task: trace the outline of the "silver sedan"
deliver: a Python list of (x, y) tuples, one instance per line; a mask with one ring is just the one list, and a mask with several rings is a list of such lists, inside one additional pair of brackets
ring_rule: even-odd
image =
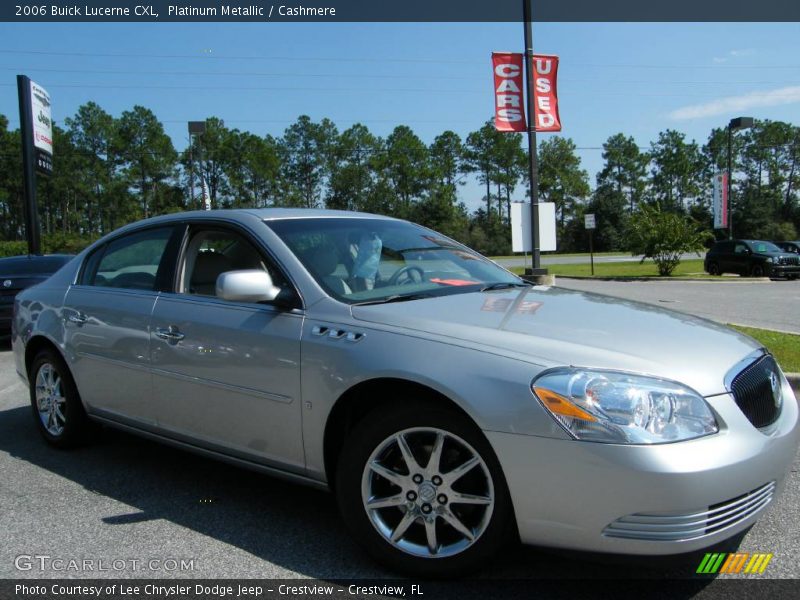
[(667, 554), (696, 550), (725, 540), (751, 526), (777, 495), (798, 446), (798, 408), (791, 389), (774, 359), (753, 340), (711, 322), (645, 305), (589, 294), (531, 285), (451, 239), (409, 222), (366, 214), (295, 209), (185, 212), (143, 221), (122, 228), (92, 245), (47, 281), (21, 293), (16, 299), (12, 333), (17, 372), (28, 382), (36, 425), (48, 443), (61, 448), (88, 442), (99, 424), (123, 429), (242, 466), (334, 491), (346, 524), (370, 555), (395, 569), (419, 575), (451, 575), (481, 566), (508, 541), (612, 553)]

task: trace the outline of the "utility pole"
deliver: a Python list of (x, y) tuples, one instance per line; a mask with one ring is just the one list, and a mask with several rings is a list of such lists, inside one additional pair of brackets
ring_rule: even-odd
[[(190, 173), (191, 201), (190, 206), (193, 211), (196, 208), (194, 204), (195, 198), (194, 173), (194, 164), (193, 149), (195, 136), (204, 134), (206, 130), (206, 121), (188, 121), (188, 129), (190, 145), (189, 149), (190, 157)], [(202, 179), (202, 162), (200, 162), (200, 167), (201, 177)], [(198, 151), (201, 149), (198, 146)]]
[(535, 123), (534, 100), (535, 87), (533, 77), (532, 13), (531, 0), (522, 0), (523, 6), (525, 57), (525, 85), (527, 90), (526, 104), (528, 119), (529, 176), (530, 186), (531, 210), (532, 262), (532, 267), (529, 274), (534, 276), (547, 274), (547, 269), (541, 269), (540, 244), (538, 222), (538, 210), (539, 206), (538, 191), (538, 178), (537, 149)]
[(728, 212), (728, 229), (729, 239), (733, 239), (733, 208), (732, 185), (732, 147), (733, 133), (735, 130), (751, 128), (754, 124), (754, 119), (751, 117), (739, 117), (730, 120), (727, 129), (728, 136), (727, 143), (727, 190)]

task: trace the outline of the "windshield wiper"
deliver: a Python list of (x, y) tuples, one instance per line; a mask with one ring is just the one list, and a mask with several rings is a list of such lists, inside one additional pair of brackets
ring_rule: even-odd
[(528, 283), (512, 282), (497, 282), (495, 283), (489, 284), (481, 288), (479, 291), (483, 292), (486, 291), (498, 290), (514, 288), (525, 287), (529, 287), (532, 285)]
[(354, 303), (350, 306), (360, 306), (391, 303), (407, 301), (434, 297), (434, 295), (429, 293), (418, 293), (414, 294), (398, 294), (379, 299), (369, 300)]

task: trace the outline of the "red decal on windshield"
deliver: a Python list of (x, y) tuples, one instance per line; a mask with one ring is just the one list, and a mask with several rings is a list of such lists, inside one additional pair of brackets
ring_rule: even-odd
[(432, 278), (428, 281), (435, 283), (453, 286), (459, 286), (474, 285), (479, 282), (459, 279), (448, 279), (436, 278)]

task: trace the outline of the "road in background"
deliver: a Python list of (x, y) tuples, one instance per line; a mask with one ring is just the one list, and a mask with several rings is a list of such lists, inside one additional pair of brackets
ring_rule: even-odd
[(556, 276), (556, 286), (569, 289), (594, 292), (647, 303), (707, 318), (715, 321), (800, 334), (800, 280), (748, 281), (733, 280), (729, 281), (616, 281), (577, 279)]
[[(540, 263), (544, 266), (558, 264), (590, 264), (590, 256), (586, 254), (577, 256), (561, 255), (543, 255)], [(619, 254), (611, 255), (597, 254), (594, 258), (595, 264), (602, 263), (631, 262), (639, 262), (643, 258), (642, 255)], [(495, 262), (506, 268), (528, 266), (532, 265), (530, 256), (526, 257), (521, 256), (515, 257), (494, 258)], [(704, 257), (704, 254), (698, 255), (694, 253), (681, 254), (681, 260), (690, 259), (700, 259)]]

